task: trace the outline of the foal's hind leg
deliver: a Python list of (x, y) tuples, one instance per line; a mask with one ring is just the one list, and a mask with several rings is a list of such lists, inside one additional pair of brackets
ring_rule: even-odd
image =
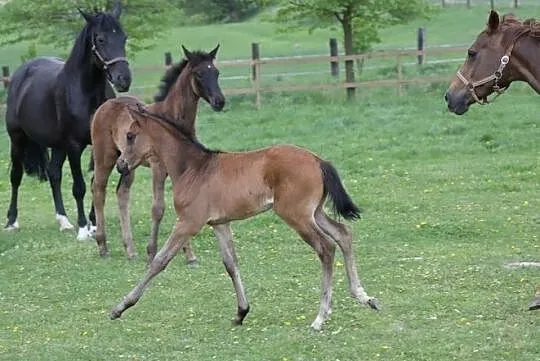
[(241, 280), (240, 274), (237, 263), (237, 258), (232, 240), (232, 232), (229, 224), (213, 225), (214, 232), (218, 241), (223, 262), (228, 273), (233, 283), (237, 298), (238, 305), (237, 309), (237, 313), (233, 321), (234, 324), (241, 325), (249, 310), (249, 306), (242, 281)]
[(322, 271), (321, 286), (321, 300), (319, 312), (317, 316), (311, 325), (314, 330), (320, 330), (324, 322), (329, 316), (331, 312), (332, 284), (333, 266), (335, 251), (335, 243), (331, 240), (329, 240), (315, 222), (312, 215), (306, 212), (306, 209), (300, 209), (291, 204), (287, 206), (274, 204), (274, 208), (277, 214), (285, 220), (302, 238), (307, 243), (315, 250), (321, 262)]
[(56, 215), (56, 219), (60, 227), (60, 231), (73, 229), (74, 227), (69, 221), (66, 215), (61, 191), (62, 175), (62, 168), (66, 158), (66, 152), (61, 149), (53, 149), (51, 151), (51, 158), (47, 167), (47, 174), (52, 192)]
[(19, 228), (19, 224), (17, 219), (18, 213), (18, 191), (23, 175), (23, 161), (26, 138), (22, 133), (10, 134), (11, 142), (11, 169), (10, 173), (11, 191), (11, 199), (7, 214), (7, 223), (4, 230), (9, 231), (17, 231)]
[(354, 258), (352, 246), (352, 235), (345, 225), (338, 222), (327, 216), (323, 209), (318, 208), (315, 214), (315, 219), (320, 228), (337, 243), (341, 250), (343, 255), (349, 283), (349, 287), (351, 294), (359, 303), (368, 305), (373, 309), (378, 310), (381, 308), (380, 303), (377, 299), (367, 295), (358, 277), (356, 264)]
[(120, 216), (120, 220), (123, 243), (128, 257), (130, 260), (137, 256), (133, 242), (133, 236), (131, 230), (129, 210), (129, 205), (130, 189), (135, 177), (135, 170), (132, 170), (127, 174), (120, 177), (116, 191)]

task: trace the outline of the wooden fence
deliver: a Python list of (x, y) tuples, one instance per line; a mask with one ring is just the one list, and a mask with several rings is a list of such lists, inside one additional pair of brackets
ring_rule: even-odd
[[(375, 51), (370, 53), (350, 55), (337, 55), (336, 40), (330, 39), (330, 55), (297, 56), (274, 58), (261, 58), (258, 44), (252, 44), (252, 59), (216, 61), (216, 65), (221, 69), (234, 68), (245, 68), (250, 74), (250, 86), (235, 88), (223, 88), (225, 95), (233, 95), (250, 94), (255, 95), (255, 103), (258, 109), (261, 105), (263, 93), (274, 92), (316, 91), (334, 89), (346, 89), (348, 95), (353, 94), (356, 88), (387, 86), (395, 87), (398, 95), (402, 95), (402, 86), (406, 84), (417, 84), (446, 81), (450, 80), (452, 74), (433, 76), (418, 76), (411, 78), (403, 77), (403, 59), (407, 57), (417, 58), (417, 64), (422, 65), (427, 55), (436, 56), (453, 53), (465, 54), (467, 48), (463, 46), (453, 46), (429, 48), (423, 48), (423, 29), (418, 30), (418, 45), (416, 49), (406, 49)], [(268, 86), (262, 84), (262, 75), (264, 66), (281, 65), (285, 68), (289, 65), (306, 64), (309, 63), (325, 63), (329, 65), (329, 72), (335, 80), (320, 84), (275, 84)], [(374, 59), (395, 59), (395, 77), (377, 80), (339, 80), (339, 64), (345, 62), (364, 61)], [(135, 67), (132, 73), (163, 70), (172, 63), (171, 54), (165, 53), (165, 66)], [(5, 65), (2, 69), (4, 87), (9, 84), (9, 68)]]
[[(437, 0), (441, 5), (442, 7), (446, 7), (451, 5), (460, 4), (466, 4), (468, 8), (469, 8), (475, 5), (475, 3), (483, 3), (487, 2), (485, 0), (481, 1), (476, 0)], [(493, 11), (498, 3), (494, 0), (489, 0), (490, 7)], [(520, 0), (511, 0), (514, 8), (518, 8), (520, 4)], [(510, 4), (510, 0), (509, 0), (503, 5), (507, 6)]]

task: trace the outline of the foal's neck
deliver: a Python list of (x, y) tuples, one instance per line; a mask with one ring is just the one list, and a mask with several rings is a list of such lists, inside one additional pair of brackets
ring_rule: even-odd
[(163, 101), (155, 103), (151, 106), (155, 112), (183, 125), (190, 137), (195, 137), (195, 121), (200, 97), (194, 93), (191, 85), (192, 75), (188, 65), (179, 76), (176, 82)]
[(518, 64), (517, 68), (520, 69), (515, 76), (515, 80), (525, 81), (540, 95), (540, 64), (537, 59), (540, 59), (540, 40), (528, 36), (524, 36), (516, 45), (513, 54), (516, 59)]
[(165, 167), (174, 184), (183, 181), (186, 174), (190, 176), (188, 182), (192, 181), (206, 169), (217, 152), (208, 150), (194, 138), (187, 135), (176, 129), (171, 125), (167, 125), (160, 121), (153, 120), (148, 122), (146, 131), (151, 138), (153, 153)]

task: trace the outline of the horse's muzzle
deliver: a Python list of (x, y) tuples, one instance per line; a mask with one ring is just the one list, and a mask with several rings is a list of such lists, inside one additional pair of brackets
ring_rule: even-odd
[(109, 81), (113, 84), (115, 89), (119, 92), (128, 92), (132, 81), (131, 72), (128, 63), (123, 61), (119, 62), (114, 64), (108, 69), (108, 75)]
[(129, 174), (129, 168), (128, 164), (124, 159), (120, 158), (118, 158), (116, 162), (116, 168), (118, 172), (119, 173), (125, 176)]
[(444, 98), (447, 104), (449, 111), (457, 115), (461, 115), (468, 111), (470, 105), (468, 99), (467, 94), (460, 92), (455, 92), (449, 91), (445, 93)]

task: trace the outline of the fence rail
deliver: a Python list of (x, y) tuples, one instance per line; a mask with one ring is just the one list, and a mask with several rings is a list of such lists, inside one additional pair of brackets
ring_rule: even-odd
[[(347, 89), (347, 94), (354, 93), (354, 89), (364, 87), (393, 86), (397, 89), (397, 94), (401, 95), (403, 85), (429, 83), (449, 80), (450, 74), (435, 76), (418, 76), (411, 78), (404, 77), (403, 68), (409, 64), (403, 61), (404, 58), (414, 58), (419, 67), (430, 63), (425, 61), (426, 56), (438, 56), (457, 53), (464, 54), (467, 48), (463, 45), (434, 47), (424, 48), (421, 40), (417, 48), (385, 50), (374, 51), (369, 53), (350, 55), (317, 55), (278, 57), (261, 57), (257, 44), (252, 44), (253, 55), (251, 59), (228, 60), (216, 61), (216, 65), (221, 69), (238, 68), (243, 68), (250, 73), (250, 83), (239, 87), (222, 87), (225, 95), (241, 95), (250, 94), (255, 95), (255, 102), (257, 107), (261, 107), (261, 93), (278, 92), (317, 91), (335, 89)], [(302, 64), (312, 64), (314, 63), (329, 64), (327, 74), (331, 75), (334, 80), (321, 84), (279, 84), (265, 85), (262, 81), (264, 68), (280, 65), (286, 68)], [(340, 81), (339, 65), (345, 62), (365, 61), (368, 60), (381, 60), (386, 61), (385, 65), (395, 68), (394, 77), (376, 80), (360, 79), (353, 81)], [(144, 72), (163, 71), (173, 63), (170, 54), (165, 55), (165, 64), (160, 66), (145, 66), (132, 68), (134, 74)], [(9, 68), (5, 65), (2, 69), (2, 80), (6, 88), (9, 83)], [(272, 75), (278, 76), (290, 74), (277, 72)], [(336, 49), (331, 46), (331, 53), (336, 54)], [(451, 62), (456, 61), (455, 57), (444, 62)], [(387, 62), (393, 58), (396, 62)], [(433, 63), (439, 63), (444, 61), (439, 60)]]

